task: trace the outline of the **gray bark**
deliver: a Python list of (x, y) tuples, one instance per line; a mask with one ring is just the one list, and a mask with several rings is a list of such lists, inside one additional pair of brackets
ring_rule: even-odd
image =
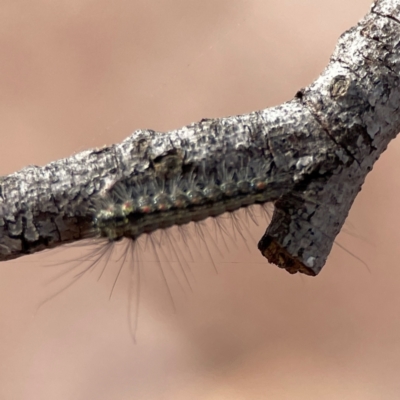
[(215, 119), (204, 119), (197, 123), (165, 133), (148, 130), (137, 131), (121, 143), (107, 147), (87, 151), (42, 167), (30, 166), (16, 173), (0, 178), (0, 261), (8, 260), (82, 239), (96, 237), (92, 207), (96, 200), (121, 181), (169, 179), (172, 159), (174, 172), (184, 176), (205, 167), (208, 171), (227, 161), (238, 173), (242, 166), (240, 161), (247, 157), (266, 165), (267, 201), (275, 201), (275, 211), (271, 223), (259, 244), (259, 249), (268, 260), (291, 273), (300, 272), (315, 276), (320, 272), (353, 202), (373, 164), (400, 129), (400, 0), (378, 0), (371, 6), (371, 12), (355, 26), (342, 35), (328, 65), (319, 78), (308, 87), (298, 91), (294, 99), (279, 106), (239, 116)]

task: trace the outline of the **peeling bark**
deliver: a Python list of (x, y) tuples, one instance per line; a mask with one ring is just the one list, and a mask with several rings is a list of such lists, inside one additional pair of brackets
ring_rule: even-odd
[(342, 35), (327, 67), (315, 82), (298, 92), (293, 99), (279, 106), (239, 116), (215, 119), (205, 119), (185, 127), (165, 133), (148, 130), (138, 130), (120, 144), (87, 151), (42, 167), (30, 166), (16, 173), (0, 178), (0, 262), (79, 240), (94, 237), (98, 234), (93, 228), (93, 202), (121, 181), (171, 179), (177, 175), (185, 177), (202, 168), (209, 171), (226, 161), (238, 172), (242, 167), (240, 160), (247, 158), (267, 165), (266, 174), (269, 201), (275, 201), (275, 210), (271, 223), (259, 244), (259, 249), (268, 260), (291, 273), (299, 272), (316, 276), (322, 268), (355, 198), (374, 163), (400, 129), (400, 0), (378, 0), (371, 6), (371, 12), (355, 26)]

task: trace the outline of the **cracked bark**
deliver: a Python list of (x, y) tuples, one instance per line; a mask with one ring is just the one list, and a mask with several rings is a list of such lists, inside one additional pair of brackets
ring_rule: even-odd
[[(119, 181), (139, 176), (153, 180), (163, 169), (169, 156), (178, 157), (181, 162), (177, 167), (182, 175), (203, 164), (210, 168), (226, 159), (233, 163), (246, 155), (270, 165), (267, 176), (270, 200), (275, 202), (275, 211), (271, 223), (259, 244), (259, 249), (268, 260), (291, 273), (300, 272), (316, 276), (322, 268), (355, 198), (374, 163), (399, 131), (400, 115), (397, 111), (400, 105), (400, 0), (378, 0), (372, 5), (370, 13), (355, 26), (342, 35), (327, 67), (316, 81), (306, 88), (300, 90), (293, 99), (279, 106), (244, 115), (217, 119), (204, 119), (199, 122), (165, 134), (149, 130), (136, 131), (120, 144), (87, 151), (42, 167), (30, 166), (14, 174), (0, 178), (0, 260), (4, 261), (93, 236), (93, 219), (90, 207), (92, 200)], [(237, 161), (237, 170), (242, 167)]]

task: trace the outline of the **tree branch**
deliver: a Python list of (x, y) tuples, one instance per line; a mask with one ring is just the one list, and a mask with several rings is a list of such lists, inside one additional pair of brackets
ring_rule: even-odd
[(217, 119), (207, 119), (165, 134), (149, 130), (136, 131), (120, 144), (87, 151), (42, 167), (32, 166), (0, 179), (0, 260), (4, 261), (82, 239), (101, 237), (111, 241), (126, 237), (134, 240), (142, 234), (173, 225), (196, 221), (256, 203), (275, 201), (275, 210), (271, 223), (259, 244), (259, 249), (267, 259), (292, 273), (299, 272), (314, 276), (320, 272), (353, 202), (373, 164), (398, 132), (400, 125), (400, 84), (400, 0), (378, 0), (373, 5), (369, 14), (354, 27), (342, 35), (326, 69), (314, 83), (298, 92), (293, 100), (279, 106), (244, 115)]

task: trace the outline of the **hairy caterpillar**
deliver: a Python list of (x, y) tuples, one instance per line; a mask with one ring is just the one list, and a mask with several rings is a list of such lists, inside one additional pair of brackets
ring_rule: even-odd
[[(229, 163), (224, 159), (207, 170), (204, 163), (199, 170), (189, 170), (185, 172), (171, 172), (171, 168), (157, 174), (156, 179), (145, 179), (137, 176), (134, 180), (123, 180), (103, 192), (92, 201), (93, 227), (97, 239), (91, 240), (73, 245), (74, 247), (93, 246), (87, 254), (74, 260), (75, 266), (68, 262), (68, 270), (58, 276), (70, 273), (82, 265), (86, 264), (61, 291), (65, 290), (88, 271), (102, 264), (102, 275), (108, 263), (117, 253), (122, 252), (119, 261), (120, 265), (111, 292), (113, 291), (124, 265), (132, 268), (131, 276), (140, 281), (138, 255), (145, 249), (155, 254), (160, 266), (163, 260), (177, 259), (181, 273), (172, 272), (175, 280), (184, 279), (184, 284), (191, 288), (191, 272), (186, 271), (188, 263), (183, 254), (191, 247), (188, 242), (195, 235), (203, 243), (206, 255), (216, 269), (213, 258), (206, 240), (210, 235), (209, 225), (202, 223), (209, 217), (214, 223), (214, 230), (227, 247), (226, 239), (236, 240), (233, 236), (237, 234), (246, 241), (243, 231), (249, 228), (243, 222), (243, 216), (239, 217), (237, 211), (244, 208), (245, 216), (256, 223), (259, 218), (249, 206), (258, 204), (265, 210), (268, 165), (253, 160), (249, 157), (243, 157), (238, 161)], [(173, 300), (164, 271), (160, 268), (172, 302)], [(194, 230), (189, 234), (186, 225), (191, 222), (195, 223)], [(168, 256), (163, 249), (162, 242), (167, 245)], [(138, 297), (139, 285), (136, 281), (136, 293)], [(44, 301), (49, 301), (53, 296)], [(220, 251), (216, 244), (215, 248)]]
[(135, 240), (143, 233), (150, 233), (156, 230), (203, 220), (209, 217), (217, 217), (227, 212), (233, 212), (243, 207), (265, 203), (267, 198), (266, 166), (259, 161), (251, 163), (251, 159), (246, 163), (242, 162), (243, 167), (238, 171), (224, 161), (212, 171), (190, 171), (187, 175), (180, 174), (168, 179), (158, 179), (151, 181), (120, 182), (105, 194), (94, 207), (94, 215), (95, 227), (100, 237), (105, 237), (112, 241), (119, 240), (125, 237)]
[[(131, 279), (135, 280), (130, 286), (129, 299), (135, 294), (135, 316), (133, 327), (130, 319), (130, 325), (133, 339), (135, 339), (140, 291), (140, 273), (137, 247), (144, 241), (144, 247), (151, 250), (155, 255), (172, 304), (174, 300), (161, 261), (169, 258), (162, 249), (162, 242), (166, 243), (170, 255), (178, 261), (181, 273), (180, 278), (170, 265), (175, 280), (179, 282), (181, 276), (191, 289), (191, 271), (186, 269), (187, 260), (181, 260), (183, 252), (179, 247), (178, 241), (169, 228), (177, 226), (180, 238), (186, 248), (190, 247), (187, 242), (187, 231), (184, 226), (191, 222), (195, 224), (195, 233), (204, 244), (210, 260), (214, 263), (206, 239), (211, 232), (203, 222), (207, 219), (213, 221), (222, 238), (231, 236), (237, 232), (246, 241), (243, 231), (246, 227), (238, 216), (239, 210), (245, 210), (245, 214), (256, 223), (259, 216), (255, 215), (253, 207), (258, 204), (265, 210), (267, 195), (267, 174), (269, 166), (248, 157), (230, 164), (225, 159), (208, 170), (203, 166), (198, 170), (190, 170), (185, 173), (165, 171), (154, 179), (135, 178), (121, 181), (109, 188), (93, 201), (92, 207), (93, 217), (93, 228), (98, 239), (92, 242), (96, 247), (87, 257), (76, 261), (89, 261), (89, 265), (76, 275), (72, 282), (64, 288), (64, 290), (87, 272), (103, 262), (101, 277), (118, 243), (124, 241), (119, 248), (122, 252), (119, 261), (119, 267), (111, 291), (111, 295), (118, 280), (123, 267), (128, 264), (131, 268)], [(230, 221), (232, 226), (226, 227), (225, 221)], [(129, 318), (133, 315), (128, 308)], [(241, 165), (239, 171), (236, 165)]]

